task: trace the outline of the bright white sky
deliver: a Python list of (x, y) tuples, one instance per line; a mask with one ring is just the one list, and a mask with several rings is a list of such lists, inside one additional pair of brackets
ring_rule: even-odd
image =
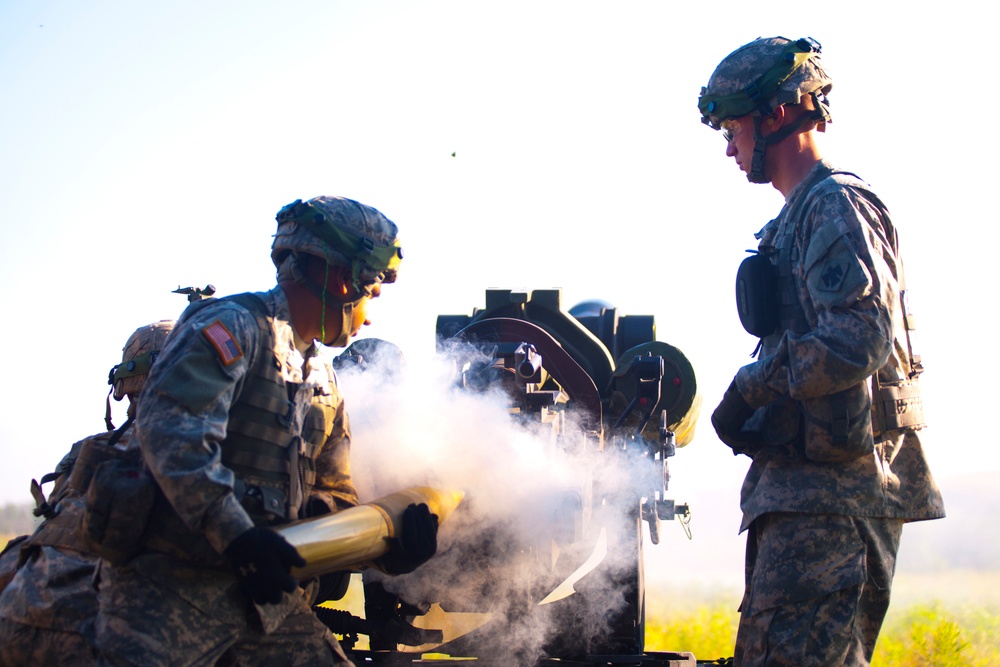
[(919, 298), (928, 412), (927, 446), (939, 478), (1000, 468), (1000, 446), (988, 435), (993, 395), (997, 219), (989, 197), (998, 180), (989, 128), (997, 108), (993, 26), (972, 2), (955, 1), (918, 9), (910, 3), (837, 2), (760, 7), (728, 2), (435, 2), (247, 1), (145, 3), (0, 0), (0, 332), (7, 361), (0, 397), (0, 503), (29, 501), (28, 482), (51, 470), (73, 441), (102, 430), (107, 373), (137, 325), (178, 315), (186, 302), (173, 288), (214, 283), (222, 294), (271, 288), (275, 275), (268, 257), (276, 210), (294, 199), (337, 193), (376, 206), (400, 225), (406, 256), (399, 281), (374, 305), (368, 334), (394, 341), (410, 356), (431, 355), (437, 314), (470, 314), (488, 287), (562, 287), (565, 308), (594, 297), (616, 304), (622, 314), (655, 314), (659, 338), (683, 349), (695, 366), (705, 404), (697, 438), (672, 462), (676, 489), (716, 490), (735, 509), (746, 460), (733, 458), (715, 437), (707, 418), (738, 367), (749, 362), (755, 341), (740, 328), (734, 309), (733, 276), (757, 230), (780, 209), (781, 196), (768, 186), (752, 186), (725, 155), (723, 139), (699, 123), (696, 98), (719, 59), (756, 36), (816, 37), (835, 83), (826, 155), (870, 181), (893, 212), (906, 252), (910, 286)]

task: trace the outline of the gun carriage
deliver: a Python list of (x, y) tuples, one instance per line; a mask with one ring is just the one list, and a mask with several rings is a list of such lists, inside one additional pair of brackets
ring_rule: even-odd
[[(497, 613), (488, 599), (497, 591), (458, 586), (462, 572), (454, 572), (456, 586), (435, 592), (435, 600), (412, 603), (395, 596), (376, 581), (365, 582), (365, 619), (336, 610), (322, 610), (326, 623), (352, 647), (360, 633), (369, 636), (369, 650), (353, 651), (358, 663), (392, 665), (424, 664), (422, 656), (433, 652), (435, 665), (469, 660), (485, 667), (617, 664), (659, 667), (695, 666), (692, 654), (645, 651), (644, 523), (652, 545), (661, 542), (661, 521), (678, 521), (689, 538), (690, 507), (667, 497), (669, 478), (668, 459), (693, 439), (700, 404), (694, 371), (681, 350), (658, 340), (653, 316), (623, 315), (605, 302), (589, 301), (564, 311), (559, 289), (520, 291), (492, 289), (486, 291), (486, 306), (467, 315), (440, 315), (437, 320), (438, 351), (455, 361), (455, 385), (466, 391), (498, 391), (506, 397), (512, 421), (546, 437), (552, 447), (582, 463), (585, 475), (547, 491), (547, 507), (557, 508), (540, 517), (530, 540), (503, 526), (477, 526), (475, 535), (443, 548), (472, 550), (462, 556), (472, 569), (518, 562), (519, 581), (505, 581), (504, 608)], [(540, 644), (521, 654), (514, 645), (522, 630), (534, 626), (550, 628)], [(459, 635), (449, 629), (449, 618), (489, 611), (488, 620)], [(475, 489), (465, 489), (466, 498), (451, 520), (460, 522), (464, 506), (476, 503)], [(506, 649), (499, 651), (496, 637), (505, 637)]]

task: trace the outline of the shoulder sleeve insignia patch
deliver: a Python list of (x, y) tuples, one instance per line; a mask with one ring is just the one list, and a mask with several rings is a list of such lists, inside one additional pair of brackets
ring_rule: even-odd
[(831, 291), (838, 289), (843, 282), (847, 272), (845, 266), (839, 263), (832, 262), (824, 267), (820, 279), (824, 288)]
[(241, 358), (243, 353), (239, 345), (225, 325), (219, 320), (216, 321), (204, 328), (202, 332), (215, 349), (224, 365), (228, 366)]

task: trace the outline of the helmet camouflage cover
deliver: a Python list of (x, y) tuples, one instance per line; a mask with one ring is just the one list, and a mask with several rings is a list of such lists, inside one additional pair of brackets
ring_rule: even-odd
[(156, 357), (163, 348), (168, 334), (173, 328), (174, 320), (161, 320), (161, 321), (140, 327), (129, 337), (123, 350), (122, 362), (112, 368), (108, 382), (113, 386), (113, 393), (115, 400), (120, 401), (128, 394), (136, 395), (142, 391), (149, 371)]
[(271, 259), (279, 270), (290, 253), (302, 253), (322, 257), (332, 264), (351, 268), (355, 288), (361, 290), (363, 285), (378, 282), (390, 283), (395, 281), (402, 254), (396, 225), (378, 210), (350, 199), (334, 196), (320, 196), (304, 202), (300, 199), (283, 207), (276, 216), (278, 227), (272, 246)]
[(798, 104), (804, 95), (813, 95), (823, 108), (828, 122), (829, 118), (825, 96), (832, 88), (832, 81), (820, 62), (821, 44), (810, 37), (792, 41), (783, 37), (757, 38), (725, 57), (714, 71), (707, 86), (702, 88), (698, 103), (702, 118), (702, 122), (718, 130), (724, 120), (749, 114), (765, 116), (783, 104)]

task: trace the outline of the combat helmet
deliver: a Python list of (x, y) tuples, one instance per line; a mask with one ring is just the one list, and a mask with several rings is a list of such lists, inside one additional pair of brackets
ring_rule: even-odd
[(347, 326), (354, 306), (373, 293), (373, 285), (395, 282), (403, 253), (399, 242), (397, 226), (377, 209), (347, 198), (334, 196), (319, 196), (307, 201), (297, 200), (283, 207), (276, 216), (278, 226), (272, 246), (271, 257), (278, 271), (279, 280), (290, 279), (301, 285), (322, 300), (325, 309), (327, 297), (325, 286), (319, 285), (307, 277), (301, 255), (311, 255), (323, 258), (328, 264), (350, 268), (353, 287), (359, 295), (356, 301), (341, 304), (344, 310), (343, 329), (330, 345), (345, 346), (350, 335)]
[(372, 283), (391, 283), (395, 281), (402, 255), (397, 226), (378, 210), (350, 199), (333, 196), (320, 196), (307, 201), (297, 200), (283, 207), (276, 216), (278, 227), (272, 246), (272, 260), (278, 269), (290, 254), (303, 253), (322, 257), (332, 264), (351, 268), (355, 289), (362, 291)]
[[(113, 366), (109, 373), (108, 383), (111, 387), (108, 398), (105, 419), (108, 430), (114, 430), (110, 413), (110, 397), (113, 396), (116, 401), (120, 401), (127, 395), (134, 399), (141, 393), (152, 365), (163, 348), (168, 335), (176, 323), (172, 320), (162, 320), (138, 328), (128, 339), (123, 349), (122, 362)], [(135, 405), (133, 400), (129, 407), (129, 417), (134, 416)]]
[[(753, 119), (755, 144), (751, 170), (747, 178), (752, 182), (765, 184), (768, 180), (764, 173), (764, 155), (766, 146), (780, 141), (810, 122), (816, 122), (821, 131), (832, 120), (826, 96), (834, 84), (820, 62), (821, 44), (811, 37), (793, 40), (782, 37), (756, 39), (732, 52), (716, 67), (707, 85), (701, 89), (698, 104), (702, 122), (718, 131), (725, 120), (750, 115)], [(811, 97), (815, 111), (802, 117), (773, 134), (763, 137), (760, 128), (761, 120), (781, 105), (798, 105), (805, 95)]]

